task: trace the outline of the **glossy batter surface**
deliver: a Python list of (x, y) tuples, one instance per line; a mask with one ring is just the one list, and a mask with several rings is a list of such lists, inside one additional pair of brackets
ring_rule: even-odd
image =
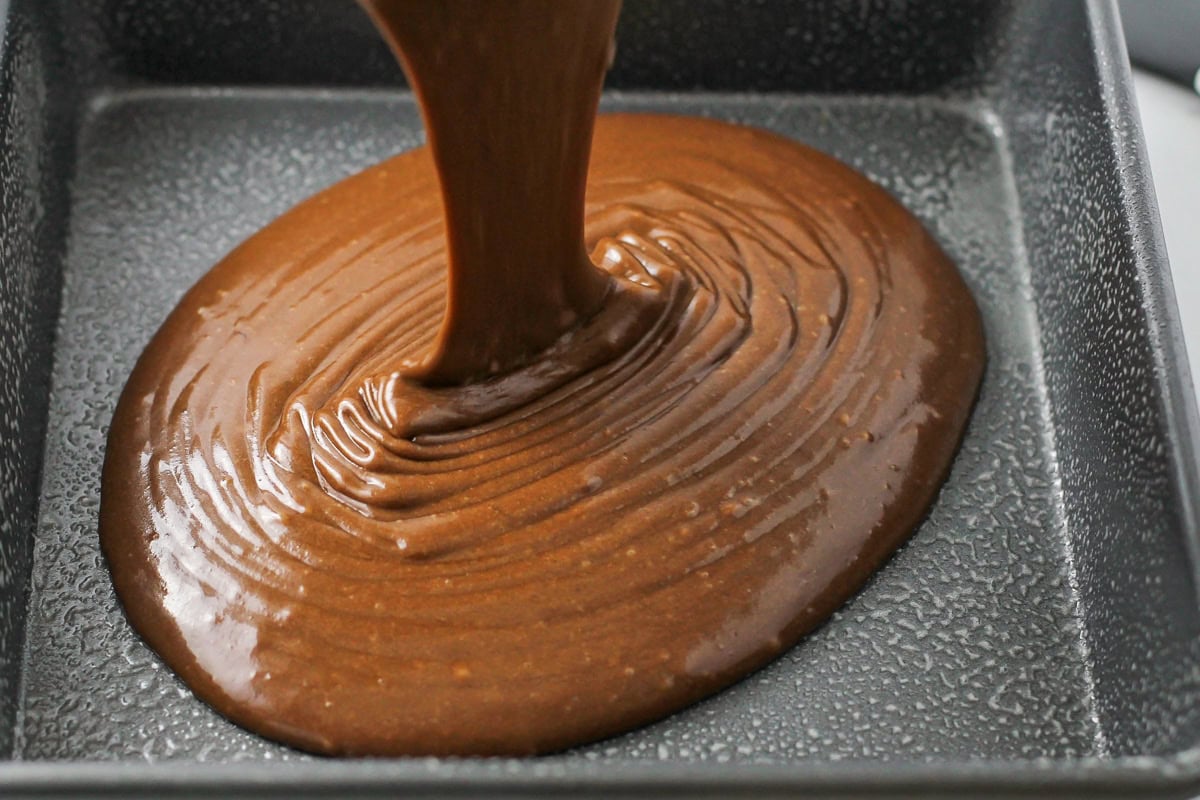
[[(201, 697), (244, 726), (308, 750), (353, 754), (520, 754), (554, 750), (635, 727), (708, 695), (776, 656), (843, 602), (919, 522), (944, 477), (965, 425), (983, 366), (983, 342), (975, 305), (952, 264), (915, 219), (873, 183), (825, 155), (764, 132), (698, 119), (619, 114), (598, 119), (583, 218), (585, 258), (573, 275), (599, 274), (553, 325), (549, 347), (452, 352), (446, 271), (462, 275), (462, 253), (446, 251), (472, 215), (456, 216), (439, 193), (439, 166), (428, 148), (397, 156), (304, 202), (237, 249), (190, 290), (148, 346), (125, 389), (111, 428), (103, 482), (100, 534), (116, 587), (133, 625)], [(527, 314), (517, 282), (493, 293), (493, 313), (519, 322)]]

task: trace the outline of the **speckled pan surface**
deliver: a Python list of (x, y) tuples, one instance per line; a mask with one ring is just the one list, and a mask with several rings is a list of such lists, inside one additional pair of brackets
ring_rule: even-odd
[(1194, 405), (1181, 380), (1173, 302), (1112, 10), (1105, 3), (769, 2), (629, 0), (607, 107), (712, 115), (763, 126), (829, 151), (871, 175), (921, 217), (960, 265), (984, 312), (990, 359), (980, 402), (948, 486), (914, 540), (832, 621), (773, 665), (719, 696), (645, 730), (568, 753), (532, 761), (335, 763), (307, 758), (237, 729), (200, 704), (130, 631), (115, 600), (96, 542), (99, 473), (107, 422), (132, 362), (175, 300), (233, 245), (296, 201), (361, 167), (420, 141), (419, 119), (385, 54), (350, 1), (279, 0), (257, 4), (114, 0), (83, 6), (62, 0), (13, 0), (7, 12), (0, 90), (0, 747), (0, 789), (120, 787), (154, 791), (257, 786), (365, 792), (404, 783), (415, 789), (540, 792), (577, 784), (599, 791), (650, 791), (690, 782), (715, 790), (908, 788), (947, 777), (1033, 790), (1040, 781), (1166, 789), (1188, 786), (1200, 730), (1200, 624), (1192, 564), (1196, 489)]

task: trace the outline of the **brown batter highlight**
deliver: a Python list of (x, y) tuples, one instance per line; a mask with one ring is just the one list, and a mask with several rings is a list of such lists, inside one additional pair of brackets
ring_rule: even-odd
[(383, 162), (305, 201), (233, 251), (182, 299), (138, 361), (113, 418), (103, 480), (100, 533), (115, 585), (132, 624), (201, 697), (244, 726), (310, 751), (353, 754), (516, 754), (546, 752), (633, 728), (707, 696), (776, 656), (840, 605), (918, 524), (950, 466), (982, 372), (983, 342), (977, 309), (956, 270), (922, 226), (879, 187), (833, 159), (767, 132), (694, 118), (595, 114), (619, 1), (368, 0), (364, 3), (398, 49), (422, 104), (430, 145)]

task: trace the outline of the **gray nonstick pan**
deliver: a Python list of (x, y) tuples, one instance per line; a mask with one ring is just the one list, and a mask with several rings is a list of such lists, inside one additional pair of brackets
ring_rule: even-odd
[(95, 536), (100, 466), (113, 405), (137, 355), (177, 298), (230, 248), (296, 201), (378, 159), (421, 142), (420, 119), (394, 62), (352, 1), (13, 0), (3, 5), (0, 62), (0, 795), (444, 796), (785, 796), (923, 795), (1186, 796), (1200, 791), (1200, 608), (1196, 594), (1197, 420), (1116, 8), (1103, 0), (1012, 2), (913, 0), (627, 0), (604, 107), (709, 115), (759, 125), (826, 150), (875, 178), (923, 220), (964, 272), (985, 316), (990, 358), (978, 406), (946, 487), (920, 530), (855, 599), (790, 653), (731, 689), (648, 728), (568, 752), (531, 760), (327, 760), (302, 755), (238, 729), (200, 703), (129, 629), (114, 596)]

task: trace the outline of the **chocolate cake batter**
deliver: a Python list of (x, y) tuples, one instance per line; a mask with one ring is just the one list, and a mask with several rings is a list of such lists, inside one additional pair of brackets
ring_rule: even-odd
[(774, 658), (838, 607), (917, 525), (946, 474), (972, 404), (985, 355), (977, 310), (956, 270), (922, 226), (880, 188), (834, 159), (767, 132), (696, 118), (595, 114), (619, 0), (367, 0), (366, 6), (399, 52), (422, 105), (429, 145), (370, 168), (305, 201), (236, 249), (182, 299), (139, 359), (112, 421), (103, 480), (100, 535), (116, 588), (135, 629), (200, 696), (243, 726), (310, 751), (347, 754), (518, 754), (550, 751), (633, 728), (701, 699)]

